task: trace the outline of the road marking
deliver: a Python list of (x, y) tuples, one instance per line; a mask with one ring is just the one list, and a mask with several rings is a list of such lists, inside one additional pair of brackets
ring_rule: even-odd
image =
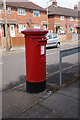
[[(51, 77), (51, 76), (56, 74), (60, 72), (59, 70), (57, 71), (52, 73), (48, 75), (47, 74), (47, 77)], [(75, 65), (73, 65), (69, 67), (64, 68), (63, 71), (68, 70), (77, 65), (79, 65), (77, 64)], [(48, 72), (46, 73), (48, 74)]]
[(55, 54), (60, 52), (54, 52), (52, 53), (46, 54), (47, 56), (50, 55)]

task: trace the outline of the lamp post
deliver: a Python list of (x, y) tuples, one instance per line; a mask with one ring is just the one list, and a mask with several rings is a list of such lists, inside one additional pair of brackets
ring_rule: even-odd
[(3, 1), (4, 9), (4, 16), (5, 28), (5, 32), (6, 44), (6, 51), (7, 51), (11, 50), (9, 48), (8, 42), (8, 38), (7, 27), (7, 19), (6, 6), (6, 0)]
[(47, 31), (48, 29), (48, 3), (52, 1), (53, 0), (47, 0)]

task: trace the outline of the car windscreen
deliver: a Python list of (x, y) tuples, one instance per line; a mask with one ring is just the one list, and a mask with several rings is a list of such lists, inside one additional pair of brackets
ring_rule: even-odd
[(57, 34), (53, 34), (53, 36), (52, 34), (53, 38), (57, 38)]
[(49, 38), (47, 39), (52, 39), (53, 37), (51, 34), (47, 36)]
[(47, 34), (46, 37), (48, 39), (50, 39), (57, 38), (57, 34), (53, 33), (49, 33), (51, 34)]

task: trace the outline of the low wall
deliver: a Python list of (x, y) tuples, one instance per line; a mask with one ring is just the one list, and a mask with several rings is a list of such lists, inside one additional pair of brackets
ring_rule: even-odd
[(80, 34), (76, 34), (76, 33), (72, 35), (72, 39), (75, 40), (80, 40)]
[(21, 46), (25, 45), (25, 41), (24, 37), (13, 37), (12, 40), (12, 46)]
[(2, 41), (0, 37), (0, 48), (2, 45)]
[[(25, 45), (25, 38), (23, 37), (14, 37), (12, 38), (8, 37), (8, 41), (9, 47), (11, 44), (12, 47), (17, 46), (21, 46)], [(78, 37), (79, 39), (78, 34), (61, 34), (63, 35), (59, 35), (61, 43), (62, 42), (67, 41), (75, 39), (75, 41)], [(4, 48), (5, 46), (6, 48), (6, 41), (5, 37), (4, 37), (0, 39), (0, 47)], [(80, 37), (80, 34), (79, 35)]]
[[(6, 38), (5, 37), (1, 37), (0, 42), (0, 47), (5, 48), (6, 46)], [(10, 47), (10, 38), (9, 37), (7, 38), (8, 44)]]
[(60, 39), (61, 42), (68, 41), (68, 40), (72, 40), (72, 34), (67, 34), (63, 35), (59, 35)]
[[(8, 37), (8, 45), (13, 47), (18, 46), (23, 46), (25, 43), (25, 38), (23, 37), (12, 37), (14, 38)], [(6, 41), (5, 37), (2, 37), (0, 40), (0, 47), (5, 48), (6, 46)]]

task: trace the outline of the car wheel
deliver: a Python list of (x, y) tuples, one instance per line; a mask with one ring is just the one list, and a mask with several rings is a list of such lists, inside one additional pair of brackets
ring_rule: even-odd
[(60, 46), (60, 44), (58, 42), (56, 46), (58, 49)]

